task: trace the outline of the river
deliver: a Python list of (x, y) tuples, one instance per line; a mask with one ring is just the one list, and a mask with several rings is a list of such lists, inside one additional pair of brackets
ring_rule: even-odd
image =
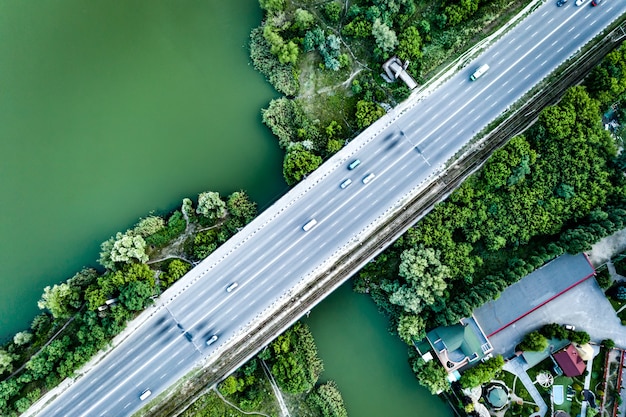
[[(282, 154), (270, 132), (261, 124), (260, 111), (277, 94), (250, 65), (246, 46), (250, 29), (258, 24), (262, 15), (255, 2), (235, 0), (226, 3), (189, 0), (183, 4), (170, 0), (139, 1), (11, 0), (0, 3), (0, 152), (3, 157), (0, 178), (0, 341), (27, 327), (38, 311), (36, 304), (45, 286), (63, 281), (84, 266), (95, 266), (100, 243), (116, 232), (125, 230), (151, 211), (162, 214), (179, 205), (183, 196), (195, 198), (200, 191), (213, 190), (226, 194), (244, 188), (263, 208), (287, 190), (282, 177)], [(366, 297), (354, 294), (344, 286), (313, 311), (309, 320), (327, 368), (322, 377), (338, 381), (351, 417), (428, 415), (449, 416), (442, 402), (417, 385), (406, 363), (406, 348), (397, 338), (387, 335), (385, 320)]]
[(419, 385), (410, 368), (407, 354), (408, 346), (397, 337), (388, 334), (388, 319), (379, 312), (369, 296), (353, 292), (349, 280), (312, 310), (305, 322), (310, 326), (318, 348), (318, 352), (324, 363), (325, 370), (321, 376), (322, 380), (335, 380), (343, 396), (349, 417), (380, 417), (384, 416), (403, 417), (425, 416), (434, 417), (452, 417), (451, 407)]

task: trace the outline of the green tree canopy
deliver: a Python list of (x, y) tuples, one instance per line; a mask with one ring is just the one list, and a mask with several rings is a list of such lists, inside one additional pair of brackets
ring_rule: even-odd
[(199, 194), (198, 199), (198, 205), (196, 211), (199, 214), (212, 221), (216, 221), (226, 216), (227, 212), (226, 208), (226, 204), (221, 198), (218, 192), (204, 192)]
[(390, 302), (401, 306), (408, 312), (415, 314), (420, 313), (424, 307), (434, 305), (437, 298), (442, 297), (447, 286), (446, 281), (449, 277), (450, 272), (448, 267), (442, 264), (439, 258), (439, 252), (431, 248), (425, 248), (422, 246), (406, 250), (400, 256), (399, 274), (407, 283), (401, 286), (390, 295)]
[(443, 391), (449, 390), (450, 386), (447, 380), (447, 372), (437, 361), (433, 360), (429, 361), (424, 364), (422, 360), (419, 359), (415, 361), (414, 360), (412, 368), (420, 384), (428, 388), (433, 395), (435, 395)]
[(400, 34), (397, 53), (398, 57), (404, 61), (409, 61), (418, 66), (422, 56), (421, 48), (422, 46), (422, 40), (417, 28), (413, 26), (410, 26)]
[(356, 112), (355, 116), (357, 121), (358, 128), (362, 129), (370, 125), (383, 116), (385, 113), (384, 109), (377, 104), (371, 101), (365, 100), (358, 100), (356, 107)]
[(548, 342), (546, 338), (538, 331), (534, 331), (527, 334), (519, 345), (519, 349), (523, 351), (542, 351), (548, 346)]
[(372, 34), (376, 42), (377, 48), (379, 52), (383, 57), (387, 57), (394, 49), (398, 43), (397, 37), (395, 31), (388, 26), (379, 19), (375, 19), (372, 26)]
[(495, 378), (496, 374), (502, 370), (504, 363), (502, 356), (498, 355), (474, 366), (463, 373), (459, 382), (463, 388), (472, 388), (486, 383)]
[(322, 163), (322, 158), (318, 156), (306, 149), (300, 144), (295, 144), (289, 148), (285, 156), (283, 164), (283, 174), (288, 185), (294, 185), (307, 175), (319, 167)]

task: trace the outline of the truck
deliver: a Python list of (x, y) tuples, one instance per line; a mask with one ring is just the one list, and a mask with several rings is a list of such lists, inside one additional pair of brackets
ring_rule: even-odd
[(479, 78), (483, 75), (488, 71), (490, 67), (487, 64), (483, 64), (470, 76), (471, 81), (474, 81)]

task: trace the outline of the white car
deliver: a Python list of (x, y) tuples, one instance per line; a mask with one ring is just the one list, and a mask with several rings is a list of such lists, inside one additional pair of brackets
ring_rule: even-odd
[(352, 182), (352, 180), (350, 179), (346, 179), (340, 184), (340, 188), (344, 189), (349, 186)]
[(212, 344), (218, 340), (218, 336), (216, 335), (214, 335), (206, 341), (206, 345), (208, 346)]
[(363, 184), (366, 184), (370, 182), (375, 176), (375, 174), (373, 173), (369, 173), (369, 174), (365, 176), (362, 180)]
[(238, 283), (236, 282), (232, 282), (226, 289), (226, 291), (230, 293), (231, 292), (238, 287)]
[(140, 400), (143, 401), (147, 399), (147, 398), (151, 396), (151, 390), (147, 389), (143, 391), (140, 396)]
[(588, 1), (589, 0), (576, 0), (575, 4), (576, 6), (580, 6), (584, 4), (584, 3)]

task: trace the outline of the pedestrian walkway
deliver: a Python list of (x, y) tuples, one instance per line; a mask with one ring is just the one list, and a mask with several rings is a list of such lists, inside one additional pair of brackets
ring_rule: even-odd
[(522, 356), (518, 356), (513, 359), (506, 362), (503, 369), (517, 376), (529, 393), (535, 403), (539, 407), (539, 411), (531, 415), (530, 417), (544, 417), (548, 410), (548, 407), (533, 382), (528, 375), (526, 371), (528, 369), (528, 365)]
[[(592, 369), (594, 358), (596, 358), (600, 351), (600, 347), (597, 345), (592, 345), (593, 353), (593, 357), (587, 363), (586, 369), (587, 373), (585, 377), (584, 384), (584, 389), (589, 391), (590, 387), (590, 383), (592, 374)], [(588, 401), (583, 401), (581, 405), (581, 411), (580, 416), (586, 416), (586, 410), (588, 405)], [(593, 391), (594, 389), (592, 386), (591, 390)]]

